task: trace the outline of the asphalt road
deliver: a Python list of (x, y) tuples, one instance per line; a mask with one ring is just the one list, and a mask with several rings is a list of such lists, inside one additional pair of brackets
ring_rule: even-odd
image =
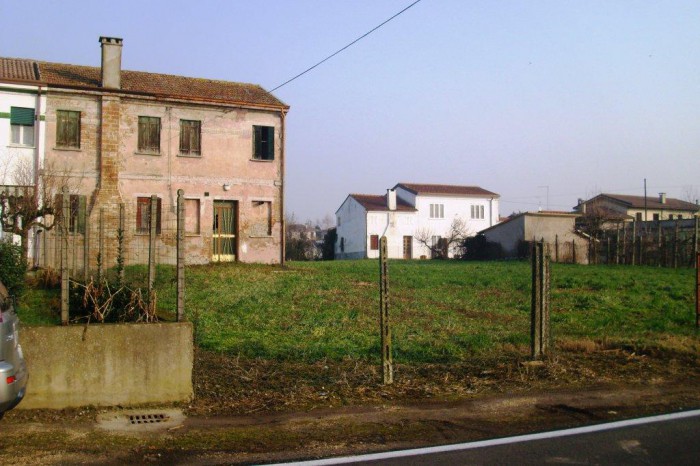
[(334, 464), (419, 466), (424, 465), (453, 465), (506, 464), (510, 465), (573, 464), (587, 465), (606, 464), (616, 464), (693, 465), (700, 464), (700, 410), (572, 429), (455, 445), (341, 458), (336, 458), (298, 463), (308, 466), (318, 466)]

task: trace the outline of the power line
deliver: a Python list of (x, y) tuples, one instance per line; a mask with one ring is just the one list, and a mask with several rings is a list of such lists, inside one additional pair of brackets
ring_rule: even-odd
[(380, 24), (334, 53), (330, 55), (314, 65), (290, 79), (281, 84), (269, 91), (269, 92), (273, 92), (307, 73), (348, 48), (359, 41), (375, 31), (384, 25), (400, 15), (418, 3), (423, 0), (417, 0), (412, 3)]

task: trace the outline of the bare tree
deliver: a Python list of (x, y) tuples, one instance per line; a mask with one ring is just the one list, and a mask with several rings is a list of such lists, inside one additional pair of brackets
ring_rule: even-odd
[(698, 190), (695, 186), (691, 185), (685, 185), (682, 189), (682, 200), (692, 203), (697, 203), (700, 198), (700, 194)]
[(29, 244), (29, 234), (33, 227), (38, 226), (48, 230), (54, 228), (56, 216), (55, 195), (65, 187), (69, 189), (76, 188), (80, 181), (80, 177), (76, 177), (69, 171), (59, 171), (47, 163), (41, 173), (39, 186), (35, 185), (34, 172), (31, 160), (25, 159), (13, 161), (12, 169), (4, 168), (4, 179), (11, 178), (15, 184), (0, 186), (0, 225), (4, 232), (20, 236), (22, 249), (26, 258)]
[(455, 217), (447, 231), (442, 234), (438, 234), (429, 228), (424, 228), (420, 229), (416, 232), (415, 239), (421, 244), (428, 248), (431, 252), (431, 257), (443, 259), (448, 258), (450, 251), (455, 251), (469, 235), (469, 229), (463, 219), (459, 217)]

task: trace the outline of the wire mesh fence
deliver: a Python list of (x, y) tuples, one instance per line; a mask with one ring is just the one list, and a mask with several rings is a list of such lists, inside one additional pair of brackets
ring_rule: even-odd
[[(123, 286), (138, 293), (144, 300), (154, 315), (172, 315), (179, 320), (182, 313), (182, 299), (184, 295), (184, 201), (181, 191), (174, 202), (168, 203), (154, 195), (149, 197), (139, 197), (132, 202), (118, 203), (88, 210), (84, 196), (64, 192), (56, 201), (55, 225), (38, 236), (38, 266), (60, 272), (62, 284), (62, 321), (66, 323), (70, 296), (70, 283), (79, 286), (104, 283), (114, 286)], [(161, 296), (155, 296), (154, 289), (157, 280), (161, 291)]]

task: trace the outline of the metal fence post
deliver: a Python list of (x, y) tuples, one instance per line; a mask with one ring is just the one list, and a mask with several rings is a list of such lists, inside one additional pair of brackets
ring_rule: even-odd
[(546, 355), (549, 350), (550, 332), (550, 261), (547, 244), (542, 241), (533, 243), (532, 256), (531, 333), (531, 355), (533, 359), (538, 359)]
[(69, 283), (68, 260), (68, 226), (70, 219), (70, 198), (67, 187), (63, 187), (62, 192), (62, 214), (60, 228), (60, 252), (61, 260), (60, 264), (61, 276), (61, 321), (62, 325), (67, 325), (69, 320)]
[(384, 384), (393, 384), (393, 369), (391, 345), (391, 334), (389, 322), (388, 276), (387, 253), (387, 238), (383, 235), (380, 240), (380, 320), (381, 343), (382, 361), (382, 375)]
[(98, 243), (99, 241), (98, 249), (98, 259), (97, 263), (98, 267), (98, 280), (103, 276), (105, 255), (104, 254), (104, 208), (100, 208), (99, 215), (99, 236)]
[(155, 257), (157, 217), (157, 195), (153, 194), (150, 199), (149, 234), (148, 285), (148, 289), (149, 301), (153, 290), (155, 279), (156, 270), (155, 267)]
[(176, 250), (177, 248), (176, 284), (177, 288), (176, 319), (179, 323), (183, 319), (184, 311), (185, 285), (185, 212), (184, 191), (180, 188), (177, 192), (177, 239)]
[(90, 230), (88, 220), (87, 208), (83, 210), (83, 224), (85, 225), (84, 229), (83, 238), (83, 278), (86, 283), (89, 275), (89, 234)]
[(124, 265), (125, 265), (124, 239), (125, 227), (125, 207), (124, 203), (119, 203), (119, 225), (117, 235), (118, 242), (117, 249), (117, 262), (119, 277), (119, 282), (123, 284), (124, 283), (125, 275)]

